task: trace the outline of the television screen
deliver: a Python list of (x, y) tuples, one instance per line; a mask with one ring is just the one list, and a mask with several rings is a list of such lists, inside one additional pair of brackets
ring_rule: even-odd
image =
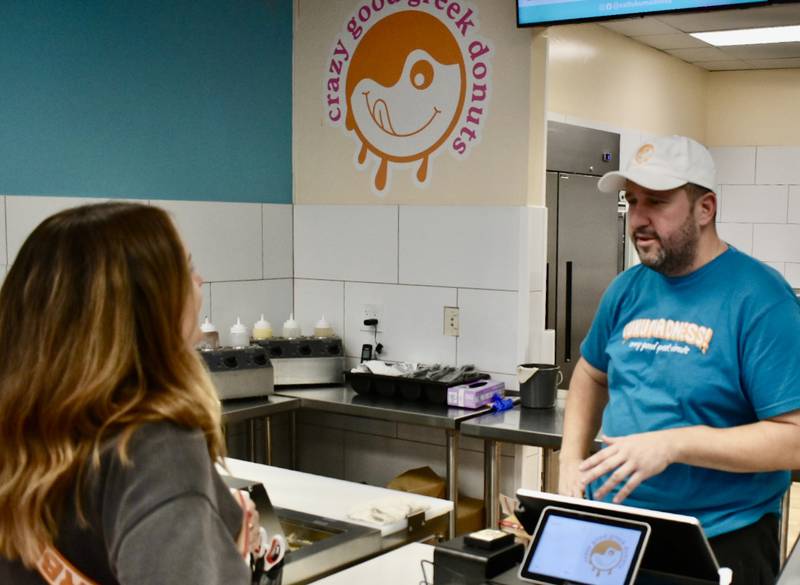
[(693, 10), (707, 10), (716, 8), (748, 5), (767, 4), (769, 0), (517, 0), (517, 26), (543, 26), (560, 23), (596, 20), (625, 16)]

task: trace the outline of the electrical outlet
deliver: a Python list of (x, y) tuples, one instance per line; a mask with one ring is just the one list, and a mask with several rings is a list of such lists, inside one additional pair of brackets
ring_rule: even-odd
[(458, 337), (459, 335), (459, 307), (452, 307), (444, 306), (444, 335)]
[(382, 319), (383, 307), (382, 305), (374, 304), (364, 304), (362, 307), (362, 314), (359, 325), (361, 331), (373, 332), (376, 329), (372, 326), (364, 325), (364, 321), (368, 319), (378, 319), (377, 331), (381, 333), (383, 323)]

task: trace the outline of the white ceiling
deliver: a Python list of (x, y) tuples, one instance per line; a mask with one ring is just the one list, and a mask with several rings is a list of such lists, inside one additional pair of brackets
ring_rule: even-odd
[(729, 9), (713, 11), (639, 17), (601, 22), (605, 27), (688, 62), (712, 71), (755, 69), (800, 68), (800, 42), (721, 47), (715, 47), (692, 37), (687, 33), (709, 31), (777, 26), (800, 25), (800, 1), (759, 7)]

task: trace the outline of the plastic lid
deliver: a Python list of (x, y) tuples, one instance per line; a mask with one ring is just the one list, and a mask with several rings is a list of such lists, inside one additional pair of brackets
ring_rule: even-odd
[(208, 316), (205, 316), (204, 320), (200, 327), (201, 332), (206, 333), (217, 332), (217, 328), (211, 323)]
[(326, 319), (324, 315), (322, 315), (321, 319), (316, 323), (315, 328), (318, 329), (325, 329), (330, 328), (330, 326)]
[(254, 325), (254, 329), (271, 329), (271, 324), (267, 321), (264, 318), (264, 314), (260, 314), (260, 318)]
[(287, 321), (284, 322), (283, 327), (283, 337), (288, 338), (295, 338), (301, 336), (301, 330), (299, 324), (294, 319), (293, 312)]
[(245, 325), (242, 324), (240, 319), (237, 315), (237, 322), (232, 327), (231, 325), (230, 332), (231, 334), (238, 333), (247, 333), (247, 329)]
[(290, 316), (288, 320), (284, 322), (283, 327), (286, 328), (299, 328), (299, 326), (297, 322), (294, 318), (293, 313), (290, 313)]

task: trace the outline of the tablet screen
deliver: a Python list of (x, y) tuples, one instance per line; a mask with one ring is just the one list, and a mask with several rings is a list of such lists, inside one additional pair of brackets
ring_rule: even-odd
[(650, 527), (645, 523), (552, 507), (548, 507), (543, 512), (520, 571), (520, 578), (546, 584), (629, 585), (633, 583), (649, 533)]

